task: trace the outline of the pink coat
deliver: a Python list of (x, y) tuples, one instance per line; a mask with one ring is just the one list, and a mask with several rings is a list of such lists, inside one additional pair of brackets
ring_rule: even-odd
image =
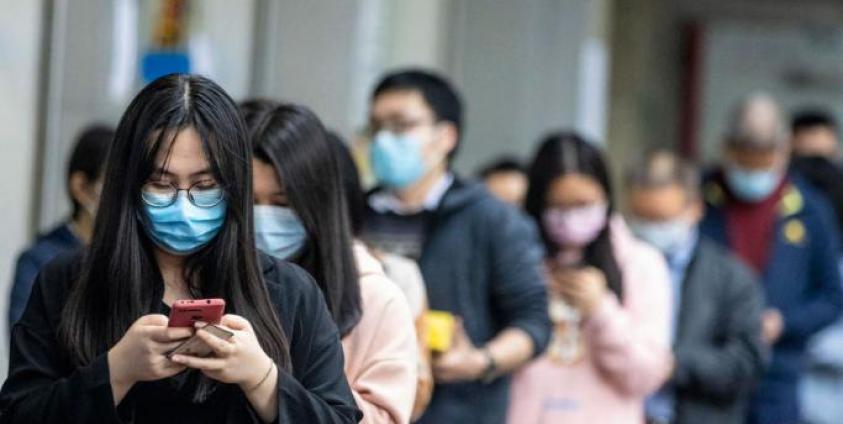
[(580, 423), (623, 424), (642, 423), (644, 419), (643, 405), (645, 397), (659, 388), (668, 377), (672, 367), (669, 334), (671, 299), (671, 286), (665, 261), (658, 252), (634, 238), (621, 218), (616, 216), (611, 222), (615, 254), (622, 276), (624, 304), (620, 304), (614, 296), (607, 296), (597, 310), (581, 327), (587, 347), (585, 357), (573, 365), (560, 365), (543, 356), (526, 366), (515, 375), (512, 385), (508, 422), (513, 424), (552, 423)]
[(359, 323), (342, 341), (345, 358), (345, 372), (357, 405), (364, 413), (363, 423), (373, 424), (392, 423), (408, 423), (415, 398), (417, 380), (418, 352), (414, 321), (407, 300), (399, 288), (386, 277), (380, 263), (360, 244), (355, 244), (354, 251), (360, 276), (360, 286), (363, 308), (363, 314)]

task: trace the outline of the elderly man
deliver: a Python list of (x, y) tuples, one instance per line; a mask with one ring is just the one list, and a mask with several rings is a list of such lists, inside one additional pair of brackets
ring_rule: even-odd
[(788, 172), (788, 134), (777, 103), (767, 95), (754, 95), (745, 100), (736, 108), (725, 136), (723, 162), (704, 186), (706, 213), (700, 228), (702, 233), (730, 249), (760, 276), (766, 297), (766, 307), (762, 319), (762, 338), (772, 349), (772, 363), (759, 386), (750, 407), (749, 423), (797, 423), (800, 419), (797, 389), (806, 343), (810, 337), (834, 321), (843, 309), (838, 263), (839, 253), (838, 233), (829, 204), (798, 177)]
[(657, 248), (665, 257), (669, 266), (673, 292), (674, 306), (671, 325), (675, 360), (674, 372), (667, 384), (645, 404), (648, 423), (703, 423), (740, 424), (744, 422), (751, 390), (763, 372), (764, 347), (760, 335), (760, 324), (763, 300), (760, 286), (749, 269), (719, 245), (699, 235), (698, 226), (703, 214), (704, 206), (700, 191), (700, 175), (696, 168), (667, 151), (656, 151), (647, 156), (643, 162), (630, 169), (627, 178), (627, 202), (630, 227), (637, 236)]

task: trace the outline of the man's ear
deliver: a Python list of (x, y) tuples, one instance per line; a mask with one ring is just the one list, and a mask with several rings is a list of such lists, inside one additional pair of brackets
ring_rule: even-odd
[(458, 144), (459, 135), (459, 131), (453, 123), (445, 121), (438, 124), (438, 132), (436, 142), (439, 149), (445, 156), (449, 156), (456, 148)]

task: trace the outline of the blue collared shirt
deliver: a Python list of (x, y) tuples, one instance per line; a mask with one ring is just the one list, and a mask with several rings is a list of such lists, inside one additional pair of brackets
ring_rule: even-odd
[[(687, 274), (688, 268), (693, 258), (699, 239), (699, 231), (695, 228), (687, 242), (665, 256), (669, 270), (672, 288), (673, 306), (671, 316), (671, 343), (675, 343), (677, 334), (681, 305), (683, 285)], [(646, 400), (645, 407), (647, 417), (662, 422), (672, 422), (675, 411), (675, 389), (668, 383), (657, 392)]]

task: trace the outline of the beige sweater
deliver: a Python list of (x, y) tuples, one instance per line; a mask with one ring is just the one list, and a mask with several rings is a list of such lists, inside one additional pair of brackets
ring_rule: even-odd
[(386, 277), (380, 264), (362, 244), (355, 244), (354, 251), (360, 276), (363, 315), (360, 322), (342, 341), (345, 357), (345, 372), (357, 404), (364, 414), (363, 423), (408, 423), (416, 392), (418, 351), (413, 318), (406, 298), (397, 286)]

